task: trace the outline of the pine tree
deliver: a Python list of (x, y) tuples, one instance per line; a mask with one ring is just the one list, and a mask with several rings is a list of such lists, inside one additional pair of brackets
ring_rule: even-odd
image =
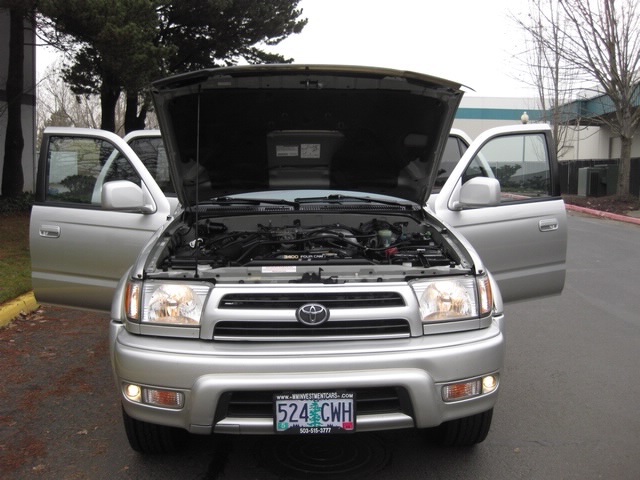
[(321, 408), (317, 401), (313, 401), (311, 405), (309, 417), (309, 427), (319, 427), (323, 425), (321, 415)]

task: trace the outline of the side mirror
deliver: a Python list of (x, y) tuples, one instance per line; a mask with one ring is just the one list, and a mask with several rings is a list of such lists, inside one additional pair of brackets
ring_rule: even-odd
[(475, 177), (463, 184), (460, 190), (459, 200), (454, 205), (454, 209), (460, 210), (466, 207), (476, 208), (479, 207), (486, 207), (499, 205), (501, 200), (501, 193), (500, 184), (498, 180), (494, 178), (482, 177)]
[(137, 211), (143, 213), (153, 213), (155, 210), (153, 206), (145, 203), (145, 196), (143, 190), (137, 185), (129, 181), (123, 180), (117, 180), (105, 183), (102, 187), (101, 198), (102, 208), (107, 210), (124, 211)]

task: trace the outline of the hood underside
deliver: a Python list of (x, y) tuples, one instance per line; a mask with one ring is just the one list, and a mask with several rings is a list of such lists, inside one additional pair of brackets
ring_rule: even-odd
[(360, 67), (281, 65), (263, 65), (212, 69), (176, 76), (153, 83), (153, 94), (179, 197), (184, 206), (193, 206), (199, 201), (242, 193), (295, 189), (346, 190), (392, 196), (424, 205), (436, 174), (436, 168), (462, 94), (459, 84), (410, 72)]

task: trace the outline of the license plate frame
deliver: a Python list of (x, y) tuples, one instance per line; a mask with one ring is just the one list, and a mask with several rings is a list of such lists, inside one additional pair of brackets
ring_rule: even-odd
[(332, 391), (328, 392), (282, 392), (273, 394), (274, 424), (274, 433), (284, 435), (310, 435), (343, 434), (354, 433), (356, 429), (356, 393), (351, 391)]

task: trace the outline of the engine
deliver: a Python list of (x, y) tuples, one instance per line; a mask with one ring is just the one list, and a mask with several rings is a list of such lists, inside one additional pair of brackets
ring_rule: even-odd
[(225, 224), (207, 220), (198, 224), (197, 235), (194, 228), (178, 230), (174, 235), (170, 251), (161, 266), (165, 269), (192, 265), (196, 262), (209, 265), (213, 268), (234, 266), (281, 265), (305, 263), (318, 264), (387, 264), (426, 267), (452, 264), (452, 260), (434, 240), (430, 232), (408, 232), (406, 223), (392, 223), (375, 219), (356, 227), (339, 224), (304, 226), (298, 221), (286, 226), (256, 225), (255, 229), (247, 231), (229, 231)]

